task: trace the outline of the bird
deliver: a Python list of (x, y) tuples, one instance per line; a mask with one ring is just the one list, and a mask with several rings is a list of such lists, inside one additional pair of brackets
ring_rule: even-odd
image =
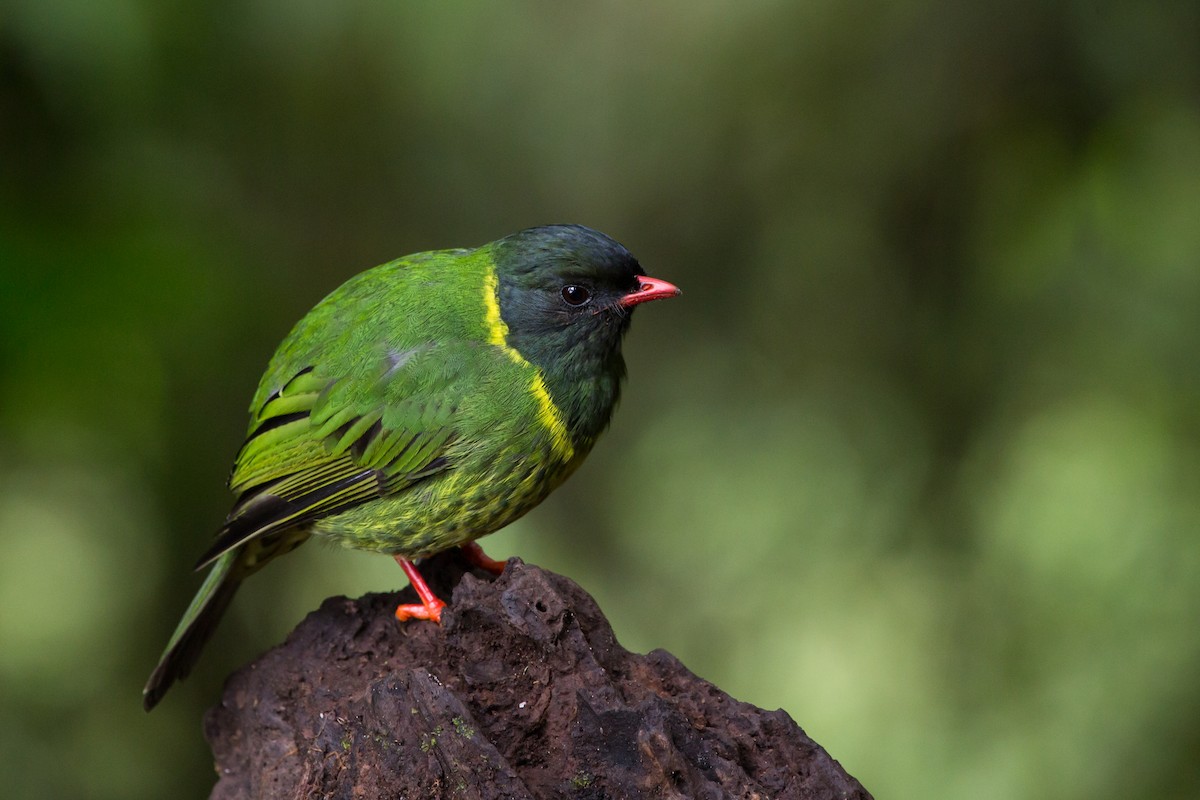
[(175, 681), (187, 677), (241, 582), (269, 562), (316, 536), (348, 547), (391, 555), (401, 566), (421, 601), (397, 607), (396, 620), (440, 620), (445, 603), (428, 588), (413, 561), (458, 546), (472, 563), (498, 573), (504, 564), (488, 558), (475, 540), (508, 525), (537, 505), (576, 469), (610, 421), (626, 371), (620, 347), (636, 306), (681, 294), (673, 283), (646, 276), (637, 259), (614, 238), (578, 224), (531, 227), (479, 247), (415, 253), (362, 272), (329, 294), (296, 324), (272, 357), (250, 405), (250, 421), (228, 482), (235, 499), (231, 510), (195, 569), (210, 569), (143, 689), (143, 707), (151, 711)]

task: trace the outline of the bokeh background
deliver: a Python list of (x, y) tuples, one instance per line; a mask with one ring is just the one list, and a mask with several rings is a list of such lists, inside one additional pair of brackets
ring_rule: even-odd
[(574, 220), (610, 232), (686, 295), (640, 311), (626, 347), (630, 379), (612, 430), (577, 476), (533, 514), (485, 543), (493, 556), (516, 555), (572, 577), (595, 595), (630, 649), (665, 648), (738, 698), (788, 712), (879, 798), (1188, 798), (1200, 795), (1200, 14), (1195, 2), (950, 2), (373, 3), (15, 0), (0, 12), (0, 763), (8, 795), (27, 799), (204, 797), (214, 779), (200, 723), (227, 673), (277, 641), (327, 595), (399, 588), (404, 579), (389, 559), (309, 545), (249, 582), (196, 672), (147, 717), (139, 689), (200, 578), (188, 570), (229, 507), (223, 481), (246, 426), (245, 407), (272, 350), (299, 315), (351, 274), (409, 251), (478, 244), (532, 224)]

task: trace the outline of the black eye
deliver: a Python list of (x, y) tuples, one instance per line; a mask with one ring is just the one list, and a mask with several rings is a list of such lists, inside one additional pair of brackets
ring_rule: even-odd
[(572, 306), (581, 306), (587, 303), (591, 298), (590, 291), (585, 287), (578, 285), (568, 285), (563, 287), (561, 294), (565, 302)]

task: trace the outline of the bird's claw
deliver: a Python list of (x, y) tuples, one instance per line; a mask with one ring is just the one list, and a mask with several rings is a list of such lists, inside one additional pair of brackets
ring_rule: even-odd
[(428, 620), (439, 623), (442, 611), (446, 604), (439, 599), (434, 598), (434, 602), (428, 605), (422, 604), (402, 604), (397, 607), (395, 613), (396, 619), (401, 622), (413, 619)]

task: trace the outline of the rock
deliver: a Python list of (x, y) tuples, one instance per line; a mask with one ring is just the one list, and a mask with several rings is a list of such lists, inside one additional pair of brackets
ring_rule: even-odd
[(213, 800), (314, 797), (365, 800), (404, 798), (870, 798), (869, 794), (782, 711), (765, 711), (732, 698), (690, 672), (665, 650), (639, 656), (622, 649), (595, 601), (571, 580), (512, 559), (498, 579), (477, 577), (456, 550), (425, 561), (421, 570), (440, 596), (454, 595), (440, 625), (422, 622), (397, 623), (392, 615), (398, 602), (416, 602), (410, 589), (398, 594), (369, 594), (359, 599), (331, 598), (303, 621), (284, 642), (229, 678), (220, 704), (208, 713), (204, 724), (219, 774)]

